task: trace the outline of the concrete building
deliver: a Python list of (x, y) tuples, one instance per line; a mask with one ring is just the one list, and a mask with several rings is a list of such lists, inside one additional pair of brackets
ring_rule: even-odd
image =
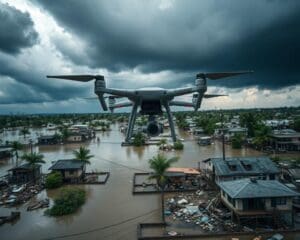
[(269, 135), (270, 139), (270, 146), (277, 151), (300, 151), (300, 133), (295, 131), (291, 129), (283, 129), (281, 130), (274, 130), (272, 134)]
[(269, 157), (261, 156), (263, 157), (229, 157), (224, 160), (221, 158), (210, 158), (203, 161), (200, 165), (201, 170), (205, 173), (206, 177), (211, 180), (216, 182), (227, 181), (246, 178), (255, 177), (266, 180), (272, 180), (279, 179), (280, 170), (277, 167)]
[(280, 224), (292, 225), (294, 224), (293, 215), (293, 198), (300, 196), (300, 194), (292, 190), (278, 181), (276, 180), (258, 180), (254, 178), (244, 179), (220, 182), (218, 184), (221, 190), (221, 199), (225, 206), (231, 210), (233, 218), (240, 224), (244, 221), (250, 221), (253, 226), (260, 221), (265, 221), (275, 227), (279, 227)]
[(83, 161), (72, 159), (69, 159), (65, 160), (59, 160), (54, 163), (49, 169), (49, 170), (56, 171), (60, 172), (62, 174), (64, 182), (74, 183), (79, 182), (83, 179), (85, 171), (85, 165)]

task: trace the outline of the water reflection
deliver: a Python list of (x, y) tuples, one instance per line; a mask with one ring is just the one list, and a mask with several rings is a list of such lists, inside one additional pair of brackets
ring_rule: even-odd
[[(44, 155), (46, 163), (42, 167), (42, 171), (47, 173), (53, 161), (60, 159), (67, 159), (73, 157), (73, 150), (78, 149), (82, 145), (87, 146), (91, 151), (94, 156), (91, 160), (91, 165), (86, 166), (88, 171), (94, 170), (107, 171), (111, 171), (111, 177), (106, 185), (88, 185), (78, 186), (85, 189), (88, 193), (87, 201), (77, 213), (71, 215), (57, 218), (44, 216), (44, 210), (42, 209), (30, 212), (26, 212), (27, 204), (19, 207), (21, 214), (21, 219), (12, 226), (7, 224), (0, 226), (1, 239), (40, 239), (60, 235), (71, 234), (99, 228), (144, 214), (160, 207), (160, 198), (158, 195), (136, 196), (132, 196), (132, 181), (133, 173), (140, 169), (149, 170), (148, 160), (158, 153), (159, 151), (157, 146), (138, 147), (122, 147), (121, 143), (124, 139), (124, 134), (118, 131), (118, 125), (111, 125), (112, 131), (106, 132), (97, 132), (95, 137), (100, 137), (100, 143), (96, 141), (92, 141), (82, 144), (77, 143), (52, 146), (39, 146), (35, 149)], [(178, 156), (180, 160), (174, 165), (180, 167), (197, 167), (199, 161), (210, 157), (222, 157), (222, 144), (217, 141), (212, 145), (204, 147), (199, 145), (193, 140), (193, 136), (185, 132), (179, 131), (179, 135), (187, 140), (184, 143), (185, 147), (184, 151), (172, 151), (164, 153), (169, 157)], [(102, 239), (115, 239), (121, 237), (124, 239), (136, 239), (136, 224), (141, 221), (156, 222), (160, 221), (160, 211), (140, 219), (105, 230), (96, 231), (89, 234), (71, 237), (74, 239)], [(263, 154), (251, 149), (232, 150), (231, 147), (226, 145), (226, 156), (256, 156)], [(4, 175), (8, 169), (15, 165), (15, 159), (8, 159), (10, 160), (0, 161), (0, 175)], [(16, 139), (16, 140), (24, 138), (18, 135), (18, 131), (4, 132), (1, 136), (2, 141)], [(37, 196), (38, 199), (48, 197), (52, 200), (58, 193), (57, 189), (49, 191), (44, 191)], [(16, 208), (9, 208), (0, 207), (0, 215), (7, 215)], [(30, 135), (36, 139), (37, 135), (46, 132), (42, 129), (35, 129), (36, 134)]]

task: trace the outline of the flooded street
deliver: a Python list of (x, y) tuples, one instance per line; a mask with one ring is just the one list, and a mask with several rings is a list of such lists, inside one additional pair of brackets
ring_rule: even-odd
[[(148, 160), (158, 153), (158, 146), (134, 147), (122, 147), (121, 144), (125, 136), (118, 130), (118, 125), (113, 125), (111, 132), (97, 133), (101, 140), (100, 144), (94, 140), (83, 145), (87, 146), (91, 151), (94, 156), (91, 160), (91, 165), (87, 165), (87, 170), (110, 171), (111, 175), (108, 181), (105, 185), (84, 185), (78, 186), (87, 190), (87, 199), (85, 204), (74, 214), (57, 218), (44, 216), (44, 208), (27, 213), (26, 209), (29, 203), (24, 204), (19, 208), (0, 208), (0, 215), (8, 215), (13, 210), (21, 211), (21, 218), (13, 225), (7, 224), (0, 226), (0, 233), (1, 239), (50, 239), (65, 236), (65, 239), (136, 239), (137, 222), (160, 222), (160, 195), (132, 195), (132, 181), (134, 172), (149, 170), (148, 164)], [(180, 136), (185, 139), (185, 149), (181, 152), (167, 152), (167, 156), (179, 156), (179, 161), (173, 166), (184, 167), (197, 167), (199, 161), (211, 157), (218, 157), (222, 156), (222, 146), (220, 142), (216, 142), (209, 146), (199, 146), (190, 135), (181, 131)], [(72, 158), (72, 151), (79, 148), (80, 144), (65, 144), (67, 145), (34, 147), (34, 150), (44, 154), (46, 163), (42, 165), (43, 173), (47, 173), (52, 162), (61, 159), (68, 159)], [(230, 146), (226, 146), (226, 156), (258, 156), (263, 154), (251, 149), (232, 150)], [(15, 165), (14, 160), (9, 160), (0, 162), (0, 176), (5, 175), (7, 170)], [(51, 199), (57, 194), (57, 190), (43, 191), (37, 198), (43, 198), (48, 197)], [(298, 239), (297, 236), (292, 236), (287, 239)], [(15, 132), (14, 138), (20, 137)], [(116, 225), (109, 228), (106, 227), (110, 225)], [(218, 239), (232, 239), (223, 237)]]

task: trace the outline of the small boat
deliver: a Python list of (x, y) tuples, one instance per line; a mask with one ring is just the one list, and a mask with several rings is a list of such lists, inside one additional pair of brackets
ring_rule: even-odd
[(14, 193), (18, 193), (23, 191), (25, 188), (25, 186), (23, 185), (19, 186), (21, 187), (17, 187), (17, 186), (13, 188), (12, 192)]

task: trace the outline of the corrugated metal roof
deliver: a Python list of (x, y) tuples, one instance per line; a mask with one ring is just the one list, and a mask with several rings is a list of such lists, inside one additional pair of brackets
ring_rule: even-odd
[(221, 189), (227, 193), (231, 198), (239, 199), (246, 198), (254, 198), (275, 197), (287, 197), (300, 196), (300, 194), (292, 190), (283, 184), (276, 180), (259, 180), (253, 181), (250, 179), (240, 179), (242, 180), (226, 181), (218, 183)]
[[(14, 167), (8, 170), (8, 171), (17, 170), (30, 170), (32, 169), (32, 165), (29, 164), (29, 163), (25, 163), (19, 166)], [(40, 164), (37, 164), (33, 167), (38, 168), (42, 167), (41, 166)]]
[(57, 170), (72, 169), (77, 170), (75, 169), (80, 169), (84, 166), (84, 162), (83, 162), (79, 160), (73, 159), (67, 159), (65, 160), (59, 160), (54, 163), (49, 169), (50, 170)]
[(221, 158), (211, 158), (211, 161), (215, 169), (215, 171), (216, 175), (221, 176), (228, 176), (249, 175), (249, 176), (253, 175), (266, 174), (275, 173), (273, 174), (279, 173), (279, 170), (269, 157), (232, 157), (230, 158), (226, 158), (225, 161)]

